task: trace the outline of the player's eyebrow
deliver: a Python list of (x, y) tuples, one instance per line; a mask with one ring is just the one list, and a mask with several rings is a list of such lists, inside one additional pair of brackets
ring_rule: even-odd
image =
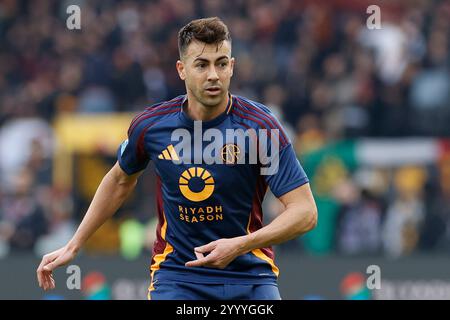
[[(194, 61), (194, 63), (198, 61), (205, 62), (209, 62), (209, 60), (204, 58), (198, 57), (195, 59), (194, 59), (193, 63)], [(220, 57), (215, 60), (218, 61), (225, 59), (229, 59), (229, 57), (225, 55), (224, 56), (220, 56)]]

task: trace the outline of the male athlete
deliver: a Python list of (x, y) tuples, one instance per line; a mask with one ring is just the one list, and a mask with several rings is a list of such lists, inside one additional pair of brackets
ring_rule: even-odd
[[(119, 208), (135, 187), (138, 178), (149, 162), (154, 161), (157, 177), (157, 206), (159, 219), (151, 266), (151, 281), (148, 293), (148, 299), (280, 299), (277, 283), (278, 271), (271, 246), (292, 239), (314, 228), (317, 222), (317, 211), (307, 178), (296, 157), (288, 137), (268, 108), (262, 104), (228, 93), (235, 60), (231, 56), (231, 39), (227, 26), (218, 18), (193, 20), (179, 31), (179, 47), (180, 59), (175, 63), (179, 76), (185, 83), (187, 94), (150, 107), (134, 118), (128, 131), (128, 138), (118, 149), (118, 161), (103, 179), (78, 230), (66, 246), (44, 256), (37, 270), (39, 285), (46, 290), (55, 288), (52, 270), (72, 260), (88, 238)], [(209, 142), (195, 135), (195, 129), (200, 124), (202, 130), (215, 129), (215, 134), (226, 136), (226, 130), (267, 130), (267, 138), (257, 135), (247, 140), (267, 142), (257, 146), (268, 151), (267, 155), (278, 154), (276, 171), (263, 175), (261, 169), (270, 165), (262, 163), (239, 162), (243, 157), (250, 158), (255, 149), (249, 146), (216, 139), (220, 145), (219, 154), (223, 161), (208, 162), (204, 157)], [(285, 206), (285, 210), (269, 224), (263, 227), (261, 205), (268, 186)], [(189, 135), (190, 141), (174, 141), (172, 135), (177, 129)], [(272, 137), (278, 132), (276, 140)]]

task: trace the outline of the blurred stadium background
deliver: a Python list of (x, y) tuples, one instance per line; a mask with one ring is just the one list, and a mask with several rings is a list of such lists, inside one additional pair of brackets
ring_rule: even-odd
[[(83, 290), (67, 290), (65, 268), (56, 271), (57, 289), (50, 294), (39, 290), (34, 273), (42, 255), (65, 244), (80, 222), (101, 179), (115, 161), (115, 153), (133, 116), (147, 105), (184, 93), (184, 86), (175, 72), (178, 29), (193, 18), (220, 16), (231, 29), (236, 66), (231, 92), (260, 101), (271, 107), (283, 123), (309, 176), (319, 210), (319, 224), (313, 232), (275, 248), (280, 269), (280, 289), (284, 299), (397, 299), (420, 298), (450, 299), (450, 141), (450, 66), (449, 43), (450, 2), (426, 0), (401, 1), (331, 0), (298, 1), (294, 0), (138, 0), (130, 1), (100, 0), (38, 1), (2, 0), (0, 4), (0, 299), (145, 299), (149, 278), (148, 268), (155, 227), (154, 176), (150, 168), (142, 178), (135, 193), (117, 214), (98, 231), (73, 263), (81, 266)], [(368, 290), (365, 285), (369, 264), (381, 267), (382, 290)], [(73, 3), (81, 7), (81, 30), (68, 30), (66, 8)], [(368, 5), (380, 5), (382, 29), (370, 31), (366, 25)], [(268, 222), (280, 211), (279, 201), (268, 195), (265, 201), (265, 217)]]

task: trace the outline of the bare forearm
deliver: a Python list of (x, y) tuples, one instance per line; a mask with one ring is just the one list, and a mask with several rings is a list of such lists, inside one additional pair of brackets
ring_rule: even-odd
[(136, 185), (136, 181), (122, 181), (109, 172), (103, 179), (99, 186), (93, 199), (77, 231), (68, 245), (72, 250), (78, 251), (91, 235), (109, 218), (115, 213), (132, 191)]
[(315, 208), (304, 208), (294, 205), (292, 206), (288, 206), (285, 211), (276, 218), (268, 225), (254, 232), (243, 237), (244, 246), (243, 251), (247, 252), (257, 248), (261, 248), (282, 243), (299, 236), (311, 230), (315, 227), (317, 220), (317, 216)]

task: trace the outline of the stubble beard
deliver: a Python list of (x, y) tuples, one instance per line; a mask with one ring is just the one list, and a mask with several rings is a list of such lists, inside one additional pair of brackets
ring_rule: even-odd
[(220, 105), (227, 96), (226, 92), (221, 92), (221, 94), (217, 96), (208, 96), (208, 95), (204, 93), (203, 89), (195, 91), (190, 91), (194, 93), (194, 96), (197, 100), (199, 102), (204, 106), (207, 108), (214, 108)]

